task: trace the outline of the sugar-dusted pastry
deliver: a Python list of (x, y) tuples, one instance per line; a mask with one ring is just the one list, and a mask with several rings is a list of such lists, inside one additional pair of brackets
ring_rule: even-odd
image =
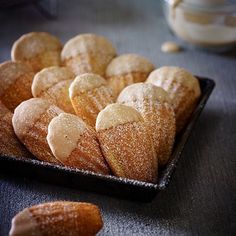
[(51, 103), (44, 99), (38, 98), (32, 98), (28, 100), (21, 103), (15, 110), (12, 121), (14, 130), (17, 136), (22, 143), (26, 146), (29, 151), (33, 154), (40, 160), (55, 163), (60, 163), (53, 155), (50, 149), (46, 139), (48, 129), (48, 125), (52, 118), (58, 115), (63, 111)]
[(109, 174), (109, 169), (101, 152), (95, 130), (90, 127), (78, 117), (72, 114), (65, 113), (61, 113), (60, 115), (52, 119), (48, 127), (48, 131), (47, 140), (51, 150), (55, 157), (62, 163), (67, 166), (74, 167), (80, 169), (92, 171), (98, 173), (105, 174)]
[(73, 80), (75, 76), (74, 75), (68, 68), (64, 67), (60, 67), (54, 66), (56, 67), (52, 67), (46, 68), (37, 73), (34, 77), (32, 85), (32, 93), (34, 97), (37, 97), (44, 98), (50, 101), (66, 112), (70, 113), (74, 113), (74, 110), (69, 97), (69, 87)]
[(12, 117), (13, 115), (10, 110), (7, 109), (4, 104), (0, 101), (0, 156), (3, 155), (13, 156), (20, 157), (31, 157), (31, 155), (19, 141), (16, 136), (13, 129), (12, 124)]
[(117, 97), (122, 90), (124, 88), (132, 83), (143, 82), (146, 80), (149, 74), (154, 68), (153, 64), (147, 59), (141, 56), (134, 54), (124, 54), (113, 59), (109, 64), (106, 70), (106, 76), (109, 85), (113, 90), (115, 97)]
[(32, 67), (35, 72), (37, 72), (46, 67), (55, 66), (60, 65), (60, 55), (62, 47), (61, 43), (58, 38), (48, 33), (42, 32), (32, 32), (24, 35), (19, 38), (13, 45), (11, 52), (11, 57), (13, 61), (21, 61), (27, 63)]
[(157, 182), (157, 158), (151, 136), (150, 135), (142, 117), (140, 113), (132, 107), (120, 104), (110, 104), (98, 114), (96, 125), (96, 129), (101, 148), (106, 160), (115, 176), (149, 182)]
[(96, 205), (88, 203), (79, 202), (59, 201), (54, 202), (50, 202), (32, 206), (23, 210), (13, 217), (12, 222), (11, 228), (9, 236), (95, 236), (100, 230), (103, 226), (103, 222), (101, 214), (99, 209)]
[(13, 112), (16, 106), (20, 104), (23, 101), (28, 99), (32, 97), (31, 88), (31, 86), (33, 79), (34, 74), (31, 68), (27, 65), (23, 63), (19, 62), (16, 62), (8, 61), (1, 64), (0, 65), (0, 100), (4, 103), (7, 108)]
[(161, 87), (168, 92), (170, 98), (173, 105), (176, 116), (176, 127), (178, 132), (183, 128), (190, 117), (198, 101), (201, 94), (200, 86), (198, 80), (189, 72), (182, 68), (170, 66), (166, 66), (158, 69), (152, 72), (148, 77), (147, 82)]
[(99, 75), (88, 73), (81, 75), (77, 76), (70, 86), (69, 91), (70, 98), (75, 111), (77, 115), (81, 117), (86, 123), (93, 127), (95, 126), (96, 118), (98, 113), (105, 107), (109, 104), (114, 102), (112, 90), (107, 86), (107, 81)]
[(111, 60), (116, 54), (116, 51), (112, 44), (105, 38), (101, 36), (93, 34), (80, 34), (73, 38), (68, 41), (64, 46), (62, 51), (61, 56), (62, 63), (72, 69), (73, 72), (77, 75), (85, 73), (95, 73), (104, 76), (106, 67)]
[(167, 93), (162, 88), (155, 86), (151, 84), (143, 83), (137, 83), (128, 86), (121, 92), (117, 100), (118, 102), (132, 107), (139, 111), (143, 117), (149, 131), (152, 136), (153, 141), (157, 155), (158, 160), (158, 164), (161, 166), (165, 165), (170, 157), (172, 148), (174, 143), (175, 135), (175, 114), (171, 104), (170, 99)]

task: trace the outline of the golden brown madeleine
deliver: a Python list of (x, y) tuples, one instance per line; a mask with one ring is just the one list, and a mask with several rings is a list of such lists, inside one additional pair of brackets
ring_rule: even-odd
[(66, 113), (61, 113), (60, 115), (52, 119), (48, 127), (48, 131), (47, 140), (51, 150), (55, 157), (62, 163), (67, 166), (92, 171), (96, 173), (109, 174), (109, 169), (101, 152), (97, 137), (96, 132), (78, 117), (74, 115)]
[(148, 77), (147, 82), (155, 85), (161, 87), (168, 92), (173, 105), (176, 116), (176, 127), (178, 132), (183, 128), (190, 117), (199, 99), (201, 92), (198, 80), (189, 72), (182, 68), (170, 66), (166, 66), (158, 69), (152, 72)]
[(1, 64), (0, 65), (0, 100), (4, 103), (7, 108), (13, 112), (16, 106), (17, 106), (23, 101), (28, 99), (32, 97), (31, 89), (31, 85), (33, 80), (34, 73), (30, 67), (24, 63), (8, 61)]
[(34, 77), (32, 85), (32, 93), (34, 97), (38, 97), (47, 99), (48, 100), (66, 112), (71, 113), (75, 113), (69, 97), (69, 87), (73, 80), (75, 76), (74, 75), (68, 68), (64, 67), (60, 67), (54, 66), (56, 67), (52, 67), (46, 68), (37, 73)]
[(99, 209), (96, 205), (88, 203), (77, 202), (61, 201), (56, 201), (37, 205), (26, 208), (13, 217), (12, 222), (11, 228), (9, 236), (68, 236), (93, 236), (97, 234), (103, 226), (103, 222), (101, 214)]
[(116, 55), (116, 51), (110, 41), (103, 37), (98, 35), (92, 34), (80, 34), (73, 38), (68, 41), (64, 46), (62, 51), (61, 56), (62, 63), (72, 69), (73, 72), (77, 75), (85, 73), (94, 73), (99, 75), (104, 76), (106, 67), (114, 56)]
[(175, 114), (173, 109), (171, 103), (170, 99), (167, 93), (162, 88), (155, 86), (151, 84), (140, 83), (136, 83), (128, 86), (121, 92), (117, 100), (119, 103), (127, 105), (132, 107), (139, 111), (143, 117), (150, 134), (151, 134), (157, 155), (159, 167), (166, 164), (170, 157), (175, 137)]
[(12, 124), (12, 118), (13, 114), (6, 108), (4, 104), (0, 101), (0, 155), (6, 155), (20, 157), (31, 157), (31, 155), (19, 141), (16, 136), (13, 129)]
[(21, 61), (27, 63), (32, 67), (35, 72), (37, 72), (46, 67), (55, 66), (60, 66), (60, 55), (62, 47), (61, 43), (58, 38), (48, 33), (42, 32), (32, 32), (24, 35), (19, 38), (13, 45), (11, 52), (11, 57), (13, 61)]
[(114, 102), (113, 91), (107, 86), (107, 81), (100, 76), (95, 74), (87, 73), (82, 75), (77, 76), (70, 86), (69, 91), (70, 98), (75, 111), (77, 115), (83, 119), (86, 123), (95, 128), (96, 118), (100, 111), (109, 104)]
[(108, 66), (106, 70), (106, 76), (109, 85), (113, 90), (115, 97), (117, 97), (122, 90), (123, 89), (127, 86), (133, 83), (142, 82), (146, 80), (149, 74), (154, 68), (153, 64), (147, 59), (141, 56), (134, 54), (124, 54), (113, 59)]
[(151, 136), (150, 136), (143, 119), (140, 113), (132, 107), (120, 104), (110, 104), (98, 114), (96, 125), (96, 129), (99, 141), (105, 158), (114, 174), (119, 177), (123, 177), (148, 182), (157, 182), (157, 158)]
[(49, 123), (51, 119), (63, 112), (63, 111), (51, 103), (44, 99), (38, 98), (33, 98), (28, 100), (21, 103), (15, 110), (12, 121), (14, 130), (17, 136), (22, 143), (26, 146), (29, 151), (33, 154), (40, 160), (55, 163), (60, 163), (53, 155), (50, 149), (46, 139), (48, 128)]

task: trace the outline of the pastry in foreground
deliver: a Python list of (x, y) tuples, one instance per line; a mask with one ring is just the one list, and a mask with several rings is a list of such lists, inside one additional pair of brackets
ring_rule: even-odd
[(42, 32), (32, 32), (24, 35), (19, 38), (13, 45), (11, 52), (11, 57), (13, 61), (20, 61), (24, 62), (28, 64), (32, 67), (35, 72), (37, 72), (46, 67), (55, 66), (60, 65), (60, 55), (62, 47), (61, 43), (58, 38), (48, 33)]
[(152, 72), (148, 77), (147, 82), (161, 87), (168, 92), (170, 98), (173, 105), (176, 116), (176, 124), (177, 132), (181, 131), (181, 129), (185, 126), (198, 102), (201, 92), (199, 83), (198, 79), (194, 77), (191, 73), (182, 68), (170, 66), (166, 66), (158, 69)]
[(4, 104), (0, 101), (0, 155), (4, 155), (20, 157), (31, 157), (31, 155), (20, 142), (16, 136), (13, 129), (12, 124), (12, 117), (13, 115), (11, 111), (6, 108)]
[(8, 61), (1, 64), (0, 65), (0, 100), (4, 103), (7, 108), (13, 112), (16, 106), (20, 104), (23, 101), (28, 99), (32, 97), (31, 89), (31, 85), (33, 80), (34, 73), (30, 67), (26, 64), (20, 62), (16, 62)]
[(104, 76), (106, 67), (114, 56), (116, 55), (116, 51), (110, 41), (103, 37), (98, 35), (92, 34), (80, 34), (73, 38), (68, 41), (64, 46), (61, 55), (61, 59), (63, 64), (68, 67), (77, 75), (85, 73), (94, 73), (99, 75)]
[(95, 130), (90, 127), (83, 122), (80, 118), (74, 115), (66, 113), (61, 113), (60, 115), (52, 119), (48, 127), (48, 131), (47, 140), (52, 152), (57, 159), (62, 163), (67, 166), (92, 171), (96, 173), (109, 174), (109, 169), (101, 152)]
[(167, 93), (162, 88), (155, 86), (151, 84), (143, 83), (137, 83), (129, 86), (124, 89), (120, 94), (117, 100), (118, 102), (132, 107), (139, 111), (143, 117), (149, 131), (152, 136), (153, 141), (157, 155), (159, 167), (166, 164), (170, 157), (175, 138), (175, 114), (173, 109), (171, 103), (170, 99)]
[(70, 86), (69, 90), (69, 94), (72, 104), (77, 115), (83, 119), (86, 123), (93, 127), (95, 126), (96, 118), (98, 113), (109, 104), (114, 102), (114, 99), (112, 91), (108, 86), (106, 80), (99, 75), (90, 73), (87, 73), (82, 75), (77, 76)]
[(11, 228), (9, 236), (73, 236), (93, 236), (97, 234), (103, 226), (103, 222), (101, 214), (99, 209), (96, 205), (88, 203), (79, 202), (59, 201), (54, 202), (50, 202), (32, 206), (23, 210), (13, 217), (12, 222)]
[(12, 120), (14, 130), (16, 134), (19, 139), (26, 147), (32, 154), (40, 160), (55, 163), (60, 163), (53, 155), (50, 149), (46, 139), (48, 129), (48, 125), (51, 119), (63, 112), (63, 111), (51, 103), (44, 99), (38, 98), (32, 98), (28, 100), (21, 103), (15, 110)]
[(120, 104), (110, 104), (103, 110), (98, 115), (96, 123), (96, 130), (103, 153), (114, 175), (121, 177), (142, 181), (155, 183), (157, 179), (158, 166), (157, 159), (152, 139), (146, 127), (143, 119), (140, 113), (132, 107)]
[(144, 57), (134, 54), (124, 54), (113, 59), (108, 66), (106, 70), (106, 77), (109, 85), (113, 90), (115, 97), (117, 97), (122, 90), (124, 88), (129, 85), (133, 83), (144, 82), (147, 78), (149, 74), (154, 68), (153, 64), (147, 59)]
[(66, 112), (74, 114), (74, 110), (69, 97), (69, 87), (73, 80), (75, 76), (74, 75), (68, 68), (64, 67), (60, 67), (54, 66), (56, 67), (52, 67), (46, 68), (37, 73), (34, 77), (32, 85), (32, 93), (34, 97), (37, 97), (44, 98), (50, 101)]

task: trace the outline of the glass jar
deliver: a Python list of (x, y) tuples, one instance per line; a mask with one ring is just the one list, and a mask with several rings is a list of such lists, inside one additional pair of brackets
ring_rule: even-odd
[(216, 0), (164, 0), (163, 5), (166, 19), (172, 31), (181, 39), (189, 44), (194, 46), (216, 51), (224, 51), (232, 48), (236, 46), (236, 1)]

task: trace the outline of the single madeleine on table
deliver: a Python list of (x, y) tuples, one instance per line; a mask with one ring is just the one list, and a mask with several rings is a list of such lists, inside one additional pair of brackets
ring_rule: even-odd
[(138, 111), (131, 107), (120, 104), (110, 104), (103, 110), (98, 115), (96, 123), (96, 129), (101, 148), (106, 159), (114, 175), (131, 179), (155, 183), (157, 180), (157, 159), (153, 143), (142, 117)]
[(112, 58), (116, 55), (116, 51), (110, 41), (103, 37), (98, 35), (92, 34), (80, 34), (73, 38), (68, 41), (64, 46), (61, 55), (62, 64), (68, 67), (77, 75), (85, 73), (94, 73), (99, 75), (104, 76), (106, 68)]
[(16, 106), (17, 106), (23, 101), (28, 99), (32, 97), (31, 89), (31, 85), (33, 80), (34, 73), (30, 67), (26, 64), (20, 62), (16, 62), (8, 61), (1, 64), (0, 65), (0, 98), (7, 108), (13, 112)]
[(55, 163), (60, 163), (53, 155), (48, 145), (46, 138), (48, 129), (48, 125), (51, 119), (63, 112), (63, 111), (51, 103), (44, 99), (38, 98), (32, 98), (28, 100), (21, 103), (15, 110), (12, 120), (14, 130), (16, 134), (19, 139), (27, 148), (32, 154), (40, 160)]
[(36, 73), (45, 67), (56, 66), (60, 65), (60, 55), (62, 47), (61, 42), (54, 36), (48, 33), (42, 32), (31, 32), (20, 37), (13, 45), (11, 52), (11, 57), (13, 61), (20, 61), (29, 64)]
[(107, 86), (107, 81), (99, 75), (90, 73), (88, 73), (81, 75), (77, 76), (70, 86), (69, 90), (69, 94), (72, 104), (77, 115), (83, 119), (86, 123), (93, 127), (95, 126), (96, 118), (99, 112), (109, 104), (114, 102), (113, 91)]
[(96, 133), (92, 128), (87, 125), (78, 117), (74, 115), (66, 113), (61, 113), (60, 115), (52, 119), (48, 127), (48, 131), (47, 140), (52, 152), (57, 159), (62, 163), (67, 166), (73, 167), (85, 170), (89, 170), (98, 173), (105, 174), (109, 174), (109, 169), (107, 165), (101, 152)]
[(176, 115), (176, 122), (177, 132), (181, 131), (181, 129), (185, 126), (198, 102), (199, 98), (201, 94), (201, 91), (198, 79), (194, 77), (191, 73), (182, 68), (170, 66), (166, 66), (158, 69), (152, 72), (148, 77), (147, 82), (161, 87), (168, 92)]
[(32, 206), (23, 210), (13, 217), (9, 236), (76, 236), (95, 236), (100, 230), (103, 226), (103, 222), (101, 214), (99, 209), (96, 205), (88, 203), (79, 202), (59, 201), (54, 202), (50, 202)]
[(175, 132), (176, 128), (175, 123), (175, 114), (171, 104), (170, 99), (167, 93), (162, 88), (154, 86), (155, 85), (144, 83), (137, 83), (128, 86), (121, 92), (117, 100), (118, 102), (132, 107), (136, 109), (140, 112), (143, 117), (149, 131), (152, 136), (153, 141), (157, 155), (159, 167), (166, 164), (170, 157), (175, 138)]
[(31, 157), (31, 155), (19, 141), (14, 132), (12, 125), (12, 117), (13, 115), (11, 111), (6, 108), (4, 104), (0, 101), (0, 155), (6, 155), (20, 157)]
[(44, 98), (50, 101), (66, 112), (74, 114), (74, 110), (69, 97), (69, 87), (73, 80), (75, 76), (74, 75), (68, 68), (64, 67), (59, 67), (55, 66), (53, 67), (46, 68), (37, 73), (34, 77), (32, 85), (32, 93), (34, 97), (37, 97)]
[(127, 86), (133, 83), (144, 82), (147, 78), (149, 74), (154, 68), (153, 64), (147, 59), (144, 57), (134, 54), (125, 54), (117, 57), (112, 60), (108, 66), (106, 70), (106, 77), (109, 85), (113, 90), (115, 97), (117, 97), (122, 90), (123, 89)]

